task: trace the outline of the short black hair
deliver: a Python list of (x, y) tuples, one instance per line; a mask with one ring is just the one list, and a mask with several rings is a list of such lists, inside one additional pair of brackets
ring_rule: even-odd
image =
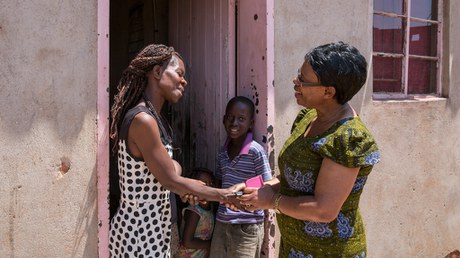
[(336, 43), (331, 43), (319, 46), (311, 50), (305, 55), (304, 60), (310, 64), (322, 85), (327, 86), (333, 86), (336, 90), (336, 99), (342, 105), (346, 103), (360, 90), (365, 83), (367, 78), (367, 64), (366, 60), (359, 50), (353, 46), (340, 41)]
[(205, 173), (211, 176), (211, 178), (214, 178), (214, 174), (210, 169), (203, 167), (197, 167), (193, 168), (191, 173), (189, 177), (193, 179), (197, 179), (200, 173)]
[(236, 96), (234, 97), (228, 101), (225, 112), (226, 114), (230, 108), (235, 104), (237, 103), (241, 103), (245, 104), (249, 107), (250, 111), (251, 118), (254, 118), (255, 112), (255, 106), (253, 102), (248, 98), (243, 96)]

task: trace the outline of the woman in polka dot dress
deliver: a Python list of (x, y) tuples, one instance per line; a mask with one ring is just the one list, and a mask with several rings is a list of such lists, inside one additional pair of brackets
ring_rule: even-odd
[(185, 65), (180, 55), (171, 47), (153, 44), (144, 48), (131, 62), (122, 75), (111, 111), (112, 118), (111, 135), (114, 145), (113, 151), (118, 154), (119, 186), (121, 191), (120, 206), (111, 221), (110, 232), (110, 252), (112, 257), (170, 257), (171, 229), (171, 208), (169, 196), (171, 190), (181, 196), (193, 196), (188, 200), (195, 205), (195, 200), (226, 201), (228, 196), (238, 188), (219, 189), (208, 187), (197, 180), (181, 177), (181, 166), (172, 159), (172, 141), (170, 128), (165, 120), (158, 114), (166, 100), (175, 104), (183, 95), (187, 82), (184, 77), (185, 73)]

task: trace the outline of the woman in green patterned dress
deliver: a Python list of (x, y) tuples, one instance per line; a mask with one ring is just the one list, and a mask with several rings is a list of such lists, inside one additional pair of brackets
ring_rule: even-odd
[(366, 242), (363, 222), (358, 206), (361, 193), (374, 164), (380, 161), (380, 153), (372, 135), (348, 102), (364, 86), (367, 75), (367, 62), (356, 48), (342, 42), (319, 46), (307, 53), (294, 81), (294, 92), (297, 103), (304, 107), (298, 114), (293, 124), (291, 133), (280, 153), (278, 163), (280, 171), (279, 182), (259, 189), (246, 188), (244, 196), (239, 198), (248, 210), (274, 209), (278, 212), (277, 219), (281, 234), (281, 240), (279, 257), (366, 257)]

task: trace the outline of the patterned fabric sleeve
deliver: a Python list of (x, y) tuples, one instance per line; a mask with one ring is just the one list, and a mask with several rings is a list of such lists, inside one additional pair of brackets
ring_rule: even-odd
[(311, 109), (303, 108), (305, 109), (300, 110), (295, 119), (291, 127), (290, 133), (292, 133), (297, 126), (297, 125)]
[(337, 129), (334, 133), (320, 139), (314, 143), (314, 148), (317, 148), (321, 156), (326, 157), (338, 163), (347, 167), (361, 167), (372, 166), (380, 161), (380, 153), (372, 135), (368, 131), (362, 123), (356, 123), (357, 118), (347, 122), (342, 126)]

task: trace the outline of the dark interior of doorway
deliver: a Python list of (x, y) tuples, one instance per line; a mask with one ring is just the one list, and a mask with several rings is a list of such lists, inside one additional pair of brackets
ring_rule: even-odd
[[(168, 0), (112, 0), (110, 3), (110, 106), (112, 106), (114, 95), (116, 94), (118, 82), (123, 71), (138, 52), (145, 46), (152, 43), (168, 45)], [(117, 209), (119, 204), (120, 194), (118, 179), (117, 157), (111, 151), (110, 162), (109, 186), (110, 190), (110, 218), (112, 218)], [(168, 119), (169, 108), (166, 104), (162, 112)], [(109, 148), (112, 149), (112, 142)]]

